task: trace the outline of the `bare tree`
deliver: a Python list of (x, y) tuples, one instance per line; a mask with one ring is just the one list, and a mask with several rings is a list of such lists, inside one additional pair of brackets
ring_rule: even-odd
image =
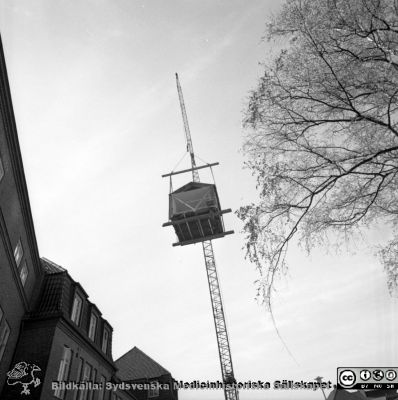
[(256, 177), (260, 196), (258, 203), (241, 207), (237, 214), (243, 221), (246, 234), (247, 255), (260, 271), (259, 294), (270, 308), (275, 276), (286, 268), (285, 257), (289, 244), (295, 236), (310, 250), (315, 244), (324, 243), (329, 234), (344, 241), (356, 231), (377, 222), (391, 224), (395, 238), (380, 251), (380, 257), (387, 272), (389, 289), (393, 289), (398, 283), (398, 233), (395, 229), (398, 221), (398, 6), (397, 0), (287, 0), (279, 14), (270, 21), (267, 27), (268, 40), (278, 40), (283, 48), (278, 55), (264, 65), (264, 74), (250, 97), (245, 117), (246, 134), (244, 148), (248, 158), (247, 165)]

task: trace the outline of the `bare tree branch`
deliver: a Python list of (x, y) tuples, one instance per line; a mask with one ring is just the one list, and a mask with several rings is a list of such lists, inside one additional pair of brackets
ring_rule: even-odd
[[(356, 230), (381, 219), (397, 227), (398, 221), (398, 22), (397, 5), (387, 0), (287, 0), (280, 14), (268, 23), (268, 39), (284, 38), (288, 44), (277, 57), (264, 64), (264, 74), (251, 94), (244, 121), (247, 132), (243, 148), (248, 158), (247, 165), (256, 177), (260, 196), (258, 202), (240, 208), (238, 215), (244, 222), (247, 255), (256, 265), (260, 273), (258, 291), (265, 303), (270, 307), (276, 276), (286, 270), (285, 259), (289, 244), (295, 236), (310, 250), (316, 243), (321, 243), (328, 232), (347, 238)], [(388, 275), (390, 290), (398, 280), (398, 272), (391, 262), (390, 254), (397, 254), (398, 233), (395, 241), (379, 252)]]

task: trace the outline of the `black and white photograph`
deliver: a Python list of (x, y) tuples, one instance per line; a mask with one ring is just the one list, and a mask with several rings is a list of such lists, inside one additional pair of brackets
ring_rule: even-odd
[(398, 0), (0, 0), (0, 400), (398, 400)]

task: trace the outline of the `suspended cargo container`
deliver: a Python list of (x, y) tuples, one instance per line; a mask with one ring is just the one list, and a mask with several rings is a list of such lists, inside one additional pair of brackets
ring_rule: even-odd
[(169, 222), (162, 225), (167, 226), (172, 225), (178, 238), (178, 242), (172, 245), (183, 245), (195, 243), (222, 237), (234, 231), (225, 232), (222, 214), (232, 211), (230, 209), (222, 210), (220, 204), (217, 192), (216, 186), (212, 184), (196, 182), (189, 182), (189, 183), (174, 191), (169, 194)]
[[(169, 195), (169, 220), (176, 223), (174, 226), (175, 231), (180, 242), (185, 242), (191, 240), (201, 239), (208, 236), (221, 234), (224, 230), (221, 215), (218, 214), (221, 209), (215, 185), (203, 183), (190, 182)], [(193, 217), (193, 219), (185, 220)]]
[(220, 210), (220, 205), (215, 185), (197, 182), (191, 182), (169, 194), (169, 219), (171, 220), (182, 217), (190, 216), (195, 214), (198, 215), (211, 211), (216, 212)]

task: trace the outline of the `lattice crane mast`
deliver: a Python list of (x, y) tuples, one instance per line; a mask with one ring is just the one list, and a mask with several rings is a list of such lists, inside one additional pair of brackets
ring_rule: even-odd
[(170, 193), (169, 198), (170, 202), (169, 209), (169, 221), (162, 226), (174, 226), (179, 241), (172, 246), (191, 244), (201, 242), (203, 251), (207, 275), (216, 334), (224, 389), (225, 400), (239, 400), (237, 388), (232, 384), (236, 383), (235, 379), (222, 299), (217, 272), (212, 240), (233, 233), (233, 231), (225, 231), (222, 215), (231, 211), (230, 209), (222, 210), (215, 185), (200, 183), (198, 169), (215, 166), (219, 163), (208, 164), (203, 166), (197, 166), (181, 87), (177, 73), (176, 81), (187, 146), (191, 161), (191, 169), (166, 174), (162, 177), (170, 176), (170, 180), (173, 175), (186, 172), (192, 172), (193, 181)]

